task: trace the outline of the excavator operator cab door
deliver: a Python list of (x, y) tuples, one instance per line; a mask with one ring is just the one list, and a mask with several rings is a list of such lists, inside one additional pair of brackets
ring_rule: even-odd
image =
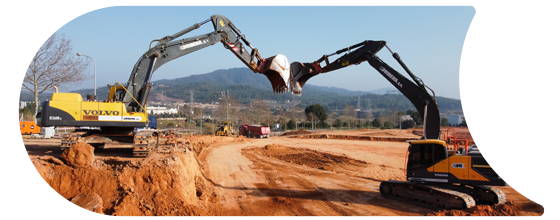
[(447, 150), (445, 145), (443, 145), (437, 141), (419, 141), (418, 143), (410, 143), (407, 167), (407, 179), (411, 181), (430, 182), (446, 182), (448, 177), (448, 165), (444, 164), (447, 160)]

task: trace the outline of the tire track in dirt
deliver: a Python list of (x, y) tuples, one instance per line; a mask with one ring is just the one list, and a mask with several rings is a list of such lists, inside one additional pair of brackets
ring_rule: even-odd
[[(284, 156), (278, 155), (271, 157), (262, 151), (266, 148), (273, 149), (274, 145), (261, 148), (244, 149), (241, 153), (254, 162), (254, 167), (267, 175), (268, 183), (258, 185), (260, 191), (272, 198), (284, 197), (281, 201), (300, 205), (307, 208), (309, 213), (313, 215), (342, 216), (367, 215), (418, 215), (413, 213), (408, 213), (403, 210), (410, 210), (410, 207), (401, 207), (394, 210), (388, 209), (393, 202), (381, 196), (378, 191), (379, 183), (362, 177), (353, 175), (351, 170), (358, 171), (366, 166), (365, 162), (342, 156), (319, 152), (307, 149), (294, 149), (279, 147), (278, 152)], [(292, 158), (299, 156), (303, 159), (308, 158), (313, 153), (316, 159), (307, 161), (307, 164), (298, 164), (299, 161)], [(372, 211), (370, 205), (376, 204), (380, 206), (376, 211)], [(315, 161), (326, 161), (331, 164), (314, 164)], [(306, 214), (302, 210), (297, 210), (294, 215)], [(416, 210), (424, 213), (434, 210)], [(275, 174), (281, 170), (283, 175)], [(290, 150), (292, 157), (286, 156), (290, 154)]]
[[(319, 215), (318, 212), (322, 212), (323, 215), (329, 215), (333, 216), (348, 215), (348, 213), (332, 208), (334, 206), (324, 197), (324, 193), (316, 189), (318, 187), (301, 175), (301, 173), (306, 173), (306, 169), (295, 167), (289, 164), (287, 165), (281, 163), (268, 161), (267, 158), (260, 157), (252, 150), (246, 150), (242, 153), (255, 163), (253, 167), (266, 176), (267, 183), (255, 184), (258, 190), (271, 199), (270, 203), (267, 207), (271, 206), (276, 208), (275, 214), (285, 215), (306, 216)], [(287, 170), (294, 171), (287, 175), (279, 175), (278, 170)], [(308, 174), (314, 171), (307, 171)], [(310, 203), (311, 199), (315, 202)], [(310, 174), (314, 176), (315, 174)]]

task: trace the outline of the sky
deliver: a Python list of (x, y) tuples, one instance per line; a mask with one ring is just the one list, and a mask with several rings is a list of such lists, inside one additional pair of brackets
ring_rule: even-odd
[[(92, 76), (95, 72), (98, 87), (128, 80), (133, 66), (142, 54), (148, 50), (151, 41), (177, 32), (196, 23), (200, 23), (215, 14), (220, 14), (228, 18), (245, 36), (248, 41), (265, 57), (281, 54), (285, 55), (290, 62), (313, 62), (322, 56), (367, 40), (385, 40), (391, 50), (398, 53), (410, 69), (435, 91), (438, 96), (460, 99), (459, 84), (459, 70), (462, 47), (470, 24), (475, 14), (475, 9), (470, 6), (429, 7), (353, 6), (270, 6), (266, 7), (250, 6), (178, 6), (162, 7), (135, 6), (129, 7), (119, 6), (99, 9), (82, 15), (65, 24), (55, 32), (72, 41), (73, 50), (89, 56), (95, 61), (95, 68), (92, 60), (82, 56), (91, 65), (87, 70)], [(208, 73), (218, 69), (227, 69), (237, 67), (246, 67), (238, 58), (219, 43), (167, 63), (155, 72), (152, 80), (180, 78), (191, 75)], [(392, 86), (374, 69), (366, 63), (317, 76), (306, 83), (315, 85), (337, 87), (355, 91), (368, 91)], [(198, 29), (180, 37), (182, 38), (196, 36), (214, 31), (211, 21)], [(378, 55), (402, 73), (406, 74), (385, 49)], [(94, 88), (93, 78), (79, 85), (65, 89)], [(331, 61), (340, 56), (333, 56)]]

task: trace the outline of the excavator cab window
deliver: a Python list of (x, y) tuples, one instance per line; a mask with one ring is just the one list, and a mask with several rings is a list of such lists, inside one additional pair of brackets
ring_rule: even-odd
[(447, 152), (444, 146), (437, 144), (411, 144), (409, 148), (410, 156), (408, 160), (408, 167), (407, 169), (411, 170), (415, 170), (426, 169), (443, 160), (447, 159)]
[(434, 144), (434, 164), (435, 164), (445, 159), (447, 159), (447, 151), (445, 147), (440, 145)]
[(444, 147), (440, 145), (434, 144), (428, 143), (430, 144), (410, 144), (409, 149), (410, 154), (407, 169), (412, 170), (426, 169), (443, 160), (447, 158), (446, 152)]
[(415, 170), (424, 169), (430, 167), (432, 164), (432, 156), (433, 148), (431, 144), (411, 144), (409, 148), (410, 156), (408, 164), (408, 170)]

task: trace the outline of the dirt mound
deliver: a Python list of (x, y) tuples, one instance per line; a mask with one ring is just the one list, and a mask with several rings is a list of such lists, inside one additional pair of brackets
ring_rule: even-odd
[(281, 145), (271, 144), (261, 148), (254, 149), (256, 153), (264, 156), (271, 157), (288, 162), (289, 163), (325, 170), (332, 170), (332, 166), (336, 165), (339, 166), (343, 165), (364, 166), (368, 164), (366, 162), (354, 159), (344, 156), (330, 154), (309, 149), (305, 149), (286, 147)]
[(413, 129), (412, 134), (420, 136), (424, 136), (423, 135), (424, 132), (421, 130), (414, 130)]
[(94, 149), (91, 145), (84, 143), (80, 142), (80, 143), (73, 144), (70, 148), (66, 150), (62, 153), (60, 157), (66, 164), (75, 168), (88, 167), (92, 165), (94, 158)]
[(243, 142), (248, 140), (242, 136), (237, 137), (233, 136), (229, 137), (222, 136), (204, 135), (186, 135), (172, 134), (168, 135), (160, 136), (157, 152), (161, 154), (168, 154), (172, 153), (181, 152), (192, 151), (198, 155), (207, 147), (213, 144), (226, 143), (239, 142)]
[(315, 135), (303, 135), (297, 136), (294, 138), (313, 139), (330, 139), (351, 140), (355, 140), (376, 141), (381, 141), (400, 142), (405, 142), (411, 140), (418, 140), (418, 138), (396, 137), (380, 137), (366, 136), (348, 135), (344, 135), (322, 134), (317, 134)]
[(306, 134), (313, 133), (305, 130), (298, 130), (296, 131), (292, 131), (283, 133), (281, 136), (294, 135), (302, 134)]
[(468, 209), (462, 210), (454, 210), (440, 211), (428, 214), (427, 216), (519, 216), (519, 207), (512, 202), (505, 202), (507, 203), (490, 206), (488, 205), (479, 205)]
[[(72, 167), (49, 162), (54, 160), (47, 158), (40, 158), (18, 162), (18, 216), (63, 216), (63, 210), (69, 207), (72, 199), (78, 195), (91, 192), (98, 194), (101, 198), (103, 216), (216, 216), (205, 205), (212, 205), (216, 198), (212, 184), (208, 183), (202, 175), (193, 153), (189, 151), (175, 154), (154, 154), (143, 160), (124, 161), (116, 159), (106, 161), (96, 159), (92, 166), (76, 169)], [(198, 201), (208, 201), (203, 203)]]
[(203, 135), (188, 135), (190, 136), (185, 136), (181, 137), (181, 141), (186, 144), (187, 148), (194, 151), (197, 155), (201, 153), (203, 149), (204, 149), (210, 145), (215, 144), (233, 142), (243, 142), (248, 140), (242, 136), (236, 137), (215, 136)]

